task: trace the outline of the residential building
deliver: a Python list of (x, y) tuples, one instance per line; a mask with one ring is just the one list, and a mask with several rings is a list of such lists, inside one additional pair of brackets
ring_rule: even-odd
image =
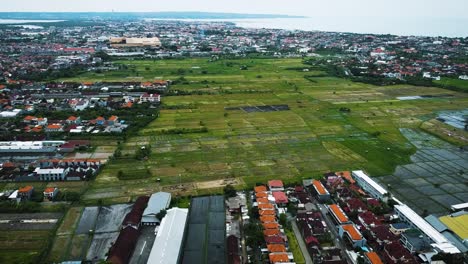
[(361, 170), (357, 170), (359, 171), (352, 171), (352, 175), (360, 187), (368, 193), (373, 197), (377, 199), (379, 199), (385, 202), (387, 201), (389, 193), (381, 186), (376, 182), (372, 179), (365, 173)]
[(408, 224), (404, 223), (393, 223), (391, 224), (390, 225), (390, 230), (393, 234), (398, 235), (399, 235), (405, 231), (411, 228), (410, 227)]
[(26, 186), (18, 189), (17, 197), (22, 199), (29, 200), (31, 198), (34, 188), (33, 186)]
[(360, 247), (364, 247), (366, 244), (366, 240), (362, 235), (354, 224), (346, 224), (339, 226), (338, 231), (339, 229), (339, 236), (346, 239), (351, 245), (354, 248)]
[(45, 199), (53, 200), (58, 193), (58, 188), (54, 187), (49, 187), (45, 189), (43, 193)]
[(50, 124), (46, 126), (45, 131), (46, 132), (62, 132), (64, 131), (63, 126), (64, 125), (59, 124), (55, 123), (57, 124)]
[(167, 209), (169, 207), (171, 200), (171, 194), (166, 192), (159, 192), (151, 195), (146, 208), (143, 213), (142, 220), (142, 224), (145, 225), (156, 225), (160, 223), (160, 219), (158, 219), (157, 215), (163, 210)]
[(284, 186), (282, 181), (280, 180), (272, 180), (268, 181), (268, 186), (270, 191), (274, 192), (279, 191), (284, 191)]
[(159, 103), (161, 100), (161, 96), (158, 94), (152, 94), (144, 93), (144, 94), (140, 96), (140, 103), (148, 103), (146, 102), (153, 103)]
[(423, 251), (430, 250), (430, 241), (427, 237), (422, 234), (422, 232), (417, 229), (409, 229), (407, 230), (401, 234), (401, 236), (400, 240), (402, 244), (410, 253), (414, 254), (414, 253)]
[(364, 255), (365, 263), (368, 264), (383, 264), (383, 262), (379, 256), (376, 252), (366, 252)]
[(328, 208), (328, 210), (335, 222), (339, 225), (351, 223), (349, 219), (342, 209), (336, 204), (332, 204), (327, 206)]
[(326, 188), (325, 188), (321, 182), (317, 180), (313, 180), (312, 183), (312, 185), (318, 200), (322, 202), (324, 202), (330, 199), (330, 194)]

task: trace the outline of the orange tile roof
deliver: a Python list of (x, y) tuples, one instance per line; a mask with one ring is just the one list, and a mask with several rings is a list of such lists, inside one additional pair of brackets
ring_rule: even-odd
[(370, 261), (371, 264), (383, 264), (382, 260), (380, 258), (376, 252), (369, 252), (365, 253), (365, 254)]
[(26, 193), (32, 190), (33, 188), (33, 186), (24, 186), (26, 187), (19, 188), (18, 192), (21, 193)]
[(115, 121), (119, 118), (118, 117), (114, 115), (112, 116), (107, 120), (111, 121)]
[(267, 188), (266, 187), (262, 185), (263, 186), (258, 186), (254, 187), (254, 189), (256, 193), (261, 192), (266, 192), (267, 190)]
[(284, 262), (289, 262), (289, 259), (288, 254), (284, 253), (271, 253), (270, 252), (269, 257), (271, 263)]
[(36, 119), (36, 117), (28, 115), (29, 116), (24, 117), (23, 121), (24, 120), (30, 121)]
[(362, 240), (362, 236), (353, 224), (349, 224), (345, 225), (342, 225), (342, 227), (350, 236), (353, 240)]
[(320, 181), (316, 180), (312, 180), (314, 181), (312, 183), (320, 195), (323, 195), (327, 194), (327, 191)]
[(73, 116), (70, 116), (70, 118), (69, 116), (67, 120), (69, 121), (73, 121), (77, 120), (77, 117)]
[(280, 230), (278, 229), (267, 229), (263, 231), (264, 235), (267, 236), (279, 235), (280, 234)]
[(262, 204), (269, 203), (269, 200), (266, 198), (257, 198), (256, 201), (258, 204)]
[(101, 116), (100, 116), (95, 119), (97, 120), (105, 120), (105, 118)]
[(257, 194), (256, 192), (256, 197), (259, 198), (264, 198), (268, 197), (267, 193), (265, 192), (258, 192)]
[(349, 220), (347, 216), (344, 213), (339, 206), (335, 204), (334, 204), (329, 205), (329, 206), (333, 212), (340, 222), (348, 222)]
[(62, 128), (62, 126), (58, 124), (52, 124), (50, 125), (49, 126), (48, 124), (47, 129), (58, 129)]
[(287, 252), (286, 247), (284, 245), (280, 244), (268, 244), (267, 247), (269, 252)]
[(350, 183), (355, 183), (355, 180), (352, 178), (351, 173), (350, 171), (339, 171), (341, 172), (336, 172), (335, 175), (340, 176), (345, 179)]
[(260, 216), (267, 215), (275, 215), (275, 210), (260, 210), (259, 213)]
[(133, 102), (128, 102), (122, 106), (125, 108), (131, 108), (133, 106)]
[(259, 209), (264, 210), (274, 210), (275, 208), (273, 204), (269, 203), (262, 203), (264, 204), (259, 204), (258, 207)]
[(47, 193), (51, 193), (55, 191), (55, 188), (53, 187), (49, 187), (45, 189), (44, 192)]
[(265, 216), (260, 216), (260, 221), (264, 223), (272, 222), (276, 222), (276, 217), (272, 215), (263, 215)]
[(37, 132), (41, 132), (42, 130), (42, 126), (37, 126), (33, 128), (32, 131)]
[(271, 222), (273, 223), (263, 223), (264, 230), (265, 229), (277, 229), (279, 228), (279, 224), (275, 222)]

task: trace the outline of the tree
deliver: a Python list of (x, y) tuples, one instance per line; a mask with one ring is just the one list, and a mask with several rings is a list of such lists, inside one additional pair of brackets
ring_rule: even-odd
[(227, 185), (223, 188), (224, 194), (226, 198), (235, 197), (237, 195), (236, 192), (235, 188), (230, 184)]
[(279, 221), (280, 225), (282, 225), (284, 227), (288, 226), (287, 225), (287, 218), (286, 214), (283, 213), (279, 215)]
[(168, 212), (164, 209), (162, 210), (157, 214), (156, 213), (156, 217), (160, 220), (162, 220), (167, 213)]

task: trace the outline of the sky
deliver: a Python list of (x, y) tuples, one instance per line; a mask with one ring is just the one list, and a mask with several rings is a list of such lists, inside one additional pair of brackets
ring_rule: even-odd
[(5, 0), (0, 7), (0, 12), (109, 12), (113, 11), (120, 12), (148, 12), (171, 11), (196, 11), (242, 13), (259, 14), (274, 14), (299, 15), (313, 17), (360, 17), (364, 16), (375, 17), (419, 17), (438, 18), (442, 17), (459, 18), (468, 18), (468, 0), (345, 0), (233, 0), (147, 0)]

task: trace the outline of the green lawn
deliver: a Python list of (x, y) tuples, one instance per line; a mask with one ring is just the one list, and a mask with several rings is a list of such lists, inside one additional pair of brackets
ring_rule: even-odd
[(302, 252), (300, 248), (296, 237), (292, 231), (287, 229), (285, 231), (288, 238), (289, 245), (289, 249), (293, 254), (294, 258), (294, 262), (298, 264), (305, 264), (305, 260), (303, 256)]
[(447, 78), (443, 77), (440, 81), (434, 81), (435, 83), (440, 84), (444, 86), (451, 86), (455, 87), (468, 91), (468, 80), (464, 80), (452, 78)]

